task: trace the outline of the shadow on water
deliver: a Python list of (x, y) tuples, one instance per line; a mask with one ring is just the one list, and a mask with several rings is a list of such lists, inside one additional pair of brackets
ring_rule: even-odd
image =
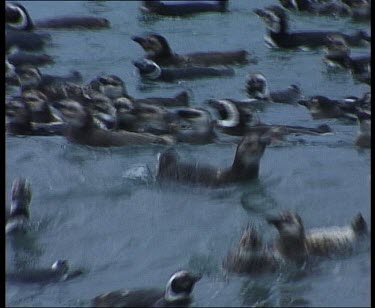
[(44, 251), (38, 242), (37, 236), (30, 231), (28, 232), (19, 232), (8, 235), (6, 240), (7, 246), (9, 245), (8, 249), (6, 249), (7, 254), (13, 254), (12, 258), (6, 258), (12, 260), (13, 266), (18, 270), (22, 270), (33, 266), (38, 263), (38, 259), (43, 255)]
[(322, 71), (322, 75), (326, 77), (326, 79), (330, 81), (334, 81), (339, 83), (343, 83), (350, 82), (351, 80), (351, 76), (350, 71), (344, 69), (338, 68), (326, 68), (326, 69)]
[(219, 274), (220, 272), (220, 265), (216, 259), (213, 256), (209, 255), (197, 254), (193, 254), (190, 258), (188, 264), (188, 268), (194, 272), (197, 272), (202, 274), (206, 276), (215, 276)]
[(248, 185), (246, 189), (242, 194), (240, 200), (242, 207), (247, 211), (251, 213), (257, 213), (264, 214), (276, 208), (277, 208), (277, 202), (268, 194), (264, 185), (261, 181), (257, 180), (251, 181), (251, 185)]
[[(310, 304), (308, 300), (303, 297), (304, 292), (310, 290), (306, 282), (300, 281), (296, 284), (296, 278), (302, 274), (300, 273), (296, 273), (284, 275), (284, 273), (276, 273), (274, 274), (270, 274), (256, 279), (250, 278), (243, 283), (240, 291), (240, 295), (244, 306), (259, 307), (289, 307), (306, 306)], [(292, 275), (297, 276), (292, 279)]]

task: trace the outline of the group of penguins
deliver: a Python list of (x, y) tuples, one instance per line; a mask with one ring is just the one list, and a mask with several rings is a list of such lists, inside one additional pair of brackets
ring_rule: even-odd
[[(248, 98), (242, 100), (226, 99), (211, 99), (204, 102), (205, 107), (189, 107), (189, 92), (183, 91), (172, 97), (158, 97), (136, 98), (129, 94), (122, 79), (114, 75), (102, 75), (83, 85), (81, 73), (73, 70), (68, 76), (54, 76), (41, 73), (39, 66), (52, 65), (54, 61), (49, 55), (40, 53), (48, 47), (51, 36), (40, 29), (61, 29), (100, 30), (112, 27), (109, 20), (103, 18), (84, 16), (56, 17), (46, 20), (34, 21), (24, 6), (14, 2), (6, 2), (6, 86), (10, 88), (19, 87), (19, 94), (6, 97), (6, 131), (8, 135), (41, 136), (62, 135), (71, 143), (96, 147), (107, 147), (133, 145), (161, 144), (169, 147), (158, 156), (157, 181), (172, 181), (216, 187), (250, 180), (258, 177), (260, 161), (267, 145), (281, 141), (291, 134), (323, 135), (331, 133), (332, 129), (326, 124), (315, 127), (292, 126), (262, 123), (256, 113), (275, 104), (300, 104), (307, 108), (314, 119), (337, 118), (358, 124), (358, 136), (352, 146), (371, 148), (371, 92), (364, 93), (362, 97), (352, 96), (334, 100), (321, 95), (306, 98), (299, 87), (294, 84), (283, 90), (271, 91), (264, 75), (260, 73), (250, 74), (244, 82)], [(256, 227), (248, 224), (237, 246), (230, 250), (223, 262), (223, 268), (229, 272), (252, 275), (277, 271), (287, 265), (303, 266), (314, 257), (331, 257), (335, 255), (351, 255), (369, 236), (367, 225), (361, 214), (357, 214), (348, 226), (305, 231), (302, 219), (297, 213), (287, 211), (267, 218), (267, 222), (276, 227), (280, 235), (272, 245), (264, 244)], [(371, 85), (371, 56), (351, 57), (350, 46), (368, 47), (371, 38), (364, 30), (350, 35), (334, 31), (312, 31), (290, 32), (287, 10), (293, 13), (351, 18), (355, 21), (366, 22), (371, 19), (371, 1), (363, 0), (322, 1), (316, 0), (280, 0), (280, 4), (253, 11), (266, 25), (265, 43), (270, 47), (287, 49), (324, 48), (324, 61), (327, 65), (350, 70), (355, 81)], [(181, 79), (233, 76), (234, 72), (232, 65), (246, 65), (257, 60), (245, 50), (176, 54), (165, 37), (156, 33), (145, 36), (133, 36), (132, 40), (145, 50), (144, 58), (133, 62), (142, 78), (171, 82)], [(186, 306), (190, 304), (192, 289), (201, 276), (187, 271), (178, 271), (171, 276), (164, 289), (117, 290), (97, 296), (91, 304), (98, 307), (117, 307)], [(223, 135), (235, 136), (239, 139), (232, 166), (222, 169), (183, 162), (171, 145), (178, 143), (205, 144), (218, 142)], [(14, 180), (11, 192), (11, 205), (6, 218), (6, 237), (22, 236), (30, 224), (31, 185), (27, 179), (20, 177)], [(211, 12), (226, 13), (229, 9), (227, 0), (173, 2), (152, 0), (139, 2), (142, 13), (179, 17)], [(6, 274), (7, 282), (48, 283), (74, 278), (83, 274), (82, 270), (71, 271), (67, 260), (57, 260), (50, 268), (34, 269)], [(214, 112), (216, 120), (208, 109)]]

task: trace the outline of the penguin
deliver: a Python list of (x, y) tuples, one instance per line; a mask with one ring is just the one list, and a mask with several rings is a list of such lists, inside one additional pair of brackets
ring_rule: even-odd
[(274, 249), (277, 256), (286, 262), (291, 262), (300, 265), (310, 262), (313, 257), (318, 257), (327, 258), (350, 255), (354, 253), (368, 235), (368, 231), (366, 222), (360, 213), (354, 217), (350, 226), (338, 227), (332, 227), (312, 229), (306, 233), (302, 219), (296, 212), (285, 211), (277, 215), (272, 216), (268, 215), (266, 219), (268, 223), (273, 225), (279, 231), (279, 237), (276, 239)]
[(15, 48), (19, 50), (33, 52), (42, 51), (50, 43), (51, 39), (51, 35), (47, 33), (40, 33), (28, 32), (17, 30), (6, 30), (5, 35), (5, 45), (7, 54), (12, 53)]
[(26, 270), (18, 272), (6, 273), (6, 281), (12, 283), (20, 283), (24, 284), (35, 283), (44, 285), (51, 283), (55, 283), (72, 279), (84, 274), (84, 272), (81, 268), (73, 271), (69, 271), (70, 267), (67, 260), (56, 260), (50, 268), (39, 268)]
[(218, 168), (208, 165), (195, 163), (181, 162), (179, 156), (173, 148), (170, 148), (158, 155), (158, 160), (156, 174), (156, 181), (170, 181), (202, 185), (208, 187), (215, 187), (252, 180), (257, 178), (259, 174), (260, 162), (266, 147), (270, 142), (269, 136), (264, 135), (262, 136), (256, 133), (252, 133), (243, 137), (237, 147), (235, 157), (232, 166), (225, 168)]
[(369, 73), (371, 62), (371, 55), (364, 56), (358, 57), (350, 57), (350, 49), (343, 37), (338, 35), (328, 36), (328, 41), (325, 50), (324, 61), (328, 66), (333, 67), (340, 67), (345, 69), (349, 69), (355, 74), (360, 74)]
[(58, 108), (66, 124), (64, 135), (68, 141), (77, 144), (98, 147), (107, 147), (133, 145), (160, 144), (169, 145), (174, 142), (172, 138), (168, 136), (156, 136), (151, 134), (135, 133), (124, 131), (112, 131), (96, 128), (94, 124), (92, 115), (88, 108), (76, 101), (70, 99), (66, 99), (55, 103), (53, 107)]
[(320, 2), (312, 0), (279, 0), (280, 3), (284, 8), (294, 12), (302, 12), (307, 14), (323, 16), (345, 17), (349, 17), (352, 15), (352, 11), (350, 7), (346, 4), (335, 1)]
[(235, 73), (232, 68), (222, 68), (198, 67), (190, 67), (170, 69), (166, 68), (162, 68), (157, 64), (150, 60), (144, 59), (139, 61), (133, 61), (133, 65), (136, 66), (142, 78), (153, 80), (161, 81), (172, 82), (183, 79), (192, 79), (212, 77), (218, 77), (233, 76)]
[(52, 57), (46, 54), (34, 54), (22, 51), (23, 50), (15, 50), (13, 53), (6, 55), (8, 62), (16, 67), (29, 66), (43, 66), (53, 64), (55, 63)]
[(206, 67), (208, 66), (223, 65), (246, 64), (250, 62), (255, 63), (257, 62), (255, 58), (250, 59), (250, 54), (244, 50), (240, 50), (217, 52), (200, 52), (181, 55), (173, 52), (166, 38), (158, 34), (151, 34), (145, 37), (133, 36), (132, 40), (138, 43), (145, 51), (147, 53), (145, 59), (151, 60), (160, 66), (164, 67), (173, 66), (202, 66)]
[(269, 101), (277, 103), (295, 104), (304, 98), (301, 90), (298, 86), (294, 84), (290, 85), (287, 89), (275, 91), (270, 91), (267, 80), (263, 74), (259, 73), (247, 75), (246, 86), (246, 90), (248, 97), (255, 99)]
[(263, 10), (261, 9), (255, 9), (254, 13), (263, 19), (266, 24), (268, 33), (265, 37), (265, 42), (268, 47), (272, 47), (288, 49), (309, 48), (321, 48), (327, 44), (328, 38), (326, 37), (333, 35), (342, 35), (350, 46), (366, 46), (371, 40), (370, 36), (365, 31), (361, 30), (351, 35), (341, 33), (337, 31), (310, 31), (290, 32), (289, 29), (288, 16), (284, 9), (277, 5), (272, 5)]
[(196, 14), (211, 12), (218, 12), (223, 13), (227, 11), (228, 4), (228, 0), (219, 0), (207, 2), (199, 1), (191, 1), (187, 2), (175, 3), (167, 1), (151, 0), (146, 0), (148, 1), (143, 1), (141, 7), (140, 6), (141, 11), (148, 13), (152, 13), (164, 16), (170, 16), (177, 17), (190, 16)]
[(321, 95), (316, 95), (318, 96), (313, 96), (307, 99), (299, 101), (298, 103), (308, 108), (313, 118), (313, 119), (334, 118), (339, 118), (354, 122), (356, 120), (355, 116), (348, 114), (346, 110), (346, 106), (337, 100), (333, 100)]
[(259, 232), (254, 225), (248, 224), (243, 233), (237, 247), (229, 251), (229, 252), (223, 261), (223, 268), (227, 271), (232, 273), (252, 275), (252, 276), (276, 271), (278, 266), (276, 261), (272, 254), (263, 242)]
[(240, 136), (253, 132), (257, 132), (261, 134), (267, 134), (277, 139), (290, 134), (301, 134), (318, 135), (333, 132), (330, 126), (326, 124), (322, 124), (317, 127), (312, 128), (308, 127), (286, 125), (268, 124), (262, 123), (256, 115), (248, 110), (244, 109), (243, 105), (238, 105), (235, 101), (227, 99), (219, 100), (212, 99), (207, 102), (209, 106), (217, 110), (220, 118), (215, 121), (216, 126), (224, 133), (229, 135)]
[(361, 148), (371, 148), (371, 112), (369, 113), (358, 109), (356, 113), (358, 126), (359, 127), (358, 134), (358, 135), (355, 141), (355, 145)]
[(7, 218), (5, 231), (7, 235), (15, 232), (20, 231), (26, 232), (29, 227), (30, 209), (29, 209), (32, 196), (31, 184), (27, 178), (19, 177), (14, 180), (12, 184), (11, 195), (11, 204), (9, 214)]
[(196, 275), (184, 270), (183, 271), (179, 271), (173, 274), (168, 281), (164, 290), (156, 288), (138, 289), (131, 290), (127, 289), (123, 289), (105, 293), (94, 298), (92, 302), (94, 307), (184, 307), (189, 306), (192, 300), (191, 294), (196, 283), (201, 279), (202, 275)]
[(214, 129), (215, 122), (213, 121), (209, 112), (203, 108), (185, 108), (176, 110), (177, 116), (181, 119), (188, 122), (190, 127), (187, 129), (178, 129), (176, 135), (177, 142), (181, 142), (193, 144), (207, 144), (215, 142), (216, 136)]
[(103, 18), (87, 16), (78, 16), (56, 17), (49, 19), (37, 21), (33, 22), (26, 8), (22, 5), (18, 3), (12, 2), (13, 3), (7, 2), (6, 5), (6, 24), (8, 28), (17, 30), (30, 31), (30, 30), (46, 28), (53, 29), (93, 29), (97, 30), (110, 28), (110, 23), (108, 19)]

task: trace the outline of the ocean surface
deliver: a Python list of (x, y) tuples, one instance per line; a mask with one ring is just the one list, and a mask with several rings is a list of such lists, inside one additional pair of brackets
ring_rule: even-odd
[[(102, 293), (116, 289), (157, 286), (163, 288), (172, 273), (181, 269), (203, 273), (203, 278), (195, 285), (193, 306), (350, 306), (370, 306), (370, 252), (366, 251), (347, 258), (325, 260), (305, 275), (296, 277), (279, 274), (251, 277), (225, 274), (221, 266), (223, 258), (237, 242), (248, 222), (255, 224), (267, 243), (277, 236), (276, 230), (265, 222), (264, 215), (287, 209), (297, 211), (304, 220), (306, 229), (329, 226), (345, 226), (359, 211), (370, 223), (370, 150), (360, 150), (354, 144), (358, 129), (357, 125), (336, 120), (314, 120), (303, 106), (272, 104), (257, 115), (266, 123), (311, 126), (328, 123), (335, 132), (322, 136), (293, 136), (295, 141), (267, 148), (261, 163), (259, 180), (244, 184), (215, 189), (176, 184), (160, 185), (153, 180), (158, 153), (163, 150), (163, 146), (143, 146), (99, 149), (71, 144), (63, 137), (6, 137), (6, 204), (9, 208), (11, 182), (16, 176), (30, 178), (33, 193), (31, 207), (32, 229), (22, 243), (6, 240), (6, 272), (24, 268), (48, 266), (58, 259), (68, 259), (72, 268), (85, 268), (86, 274), (73, 280), (46, 286), (6, 284), (6, 306), (87, 306), (92, 298)], [(29, 11), (34, 20), (63, 15), (92, 15), (110, 19), (111, 29), (99, 31), (61, 30), (44, 30), (52, 35), (52, 44), (44, 51), (55, 58), (55, 65), (41, 68), (44, 73), (64, 75), (71, 70), (79, 70), (87, 83), (100, 74), (116, 74), (124, 80), (129, 94), (138, 98), (157, 96), (171, 97), (184, 89), (189, 91), (192, 106), (203, 106), (204, 101), (211, 98), (245, 99), (245, 79), (248, 73), (262, 72), (268, 80), (271, 90), (283, 89), (292, 84), (299, 84), (305, 96), (324, 95), (333, 98), (342, 98), (349, 95), (362, 96), (370, 87), (354, 82), (348, 71), (329, 71), (322, 60), (323, 51), (293, 51), (271, 50), (263, 42), (264, 24), (251, 10), (278, 2), (269, 0), (231, 0), (228, 14), (211, 13), (185, 18), (158, 17), (141, 14), (138, 1), (20, 1)], [(130, 37), (151, 32), (160, 33), (166, 37), (175, 52), (184, 53), (198, 51), (244, 49), (255, 55), (259, 63), (235, 67), (235, 77), (204, 79), (171, 83), (142, 81), (131, 61), (142, 57), (143, 51)], [(222, 167), (231, 165), (236, 147), (233, 143), (202, 145), (177, 144), (176, 148), (183, 158)], [(369, 30), (370, 24), (353, 23), (348, 19), (290, 14), (291, 29), (333, 29), (351, 33), (358, 29)], [(352, 51), (353, 55), (367, 54), (370, 50), (357, 48)], [(8, 95), (16, 93), (9, 88)]]

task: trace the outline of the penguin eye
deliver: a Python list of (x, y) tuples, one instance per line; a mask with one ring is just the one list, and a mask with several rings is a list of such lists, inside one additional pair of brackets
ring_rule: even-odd
[(36, 99), (38, 98), (32, 97), (28, 99), (30, 100), (29, 101), (34, 103), (40, 100)]
[(98, 79), (101, 83), (106, 85), (109, 84), (108, 80), (107, 79), (103, 77), (99, 77), (99, 79)]
[(292, 216), (288, 213), (287, 213), (283, 215), (283, 221), (286, 223), (291, 223), (292, 221)]

